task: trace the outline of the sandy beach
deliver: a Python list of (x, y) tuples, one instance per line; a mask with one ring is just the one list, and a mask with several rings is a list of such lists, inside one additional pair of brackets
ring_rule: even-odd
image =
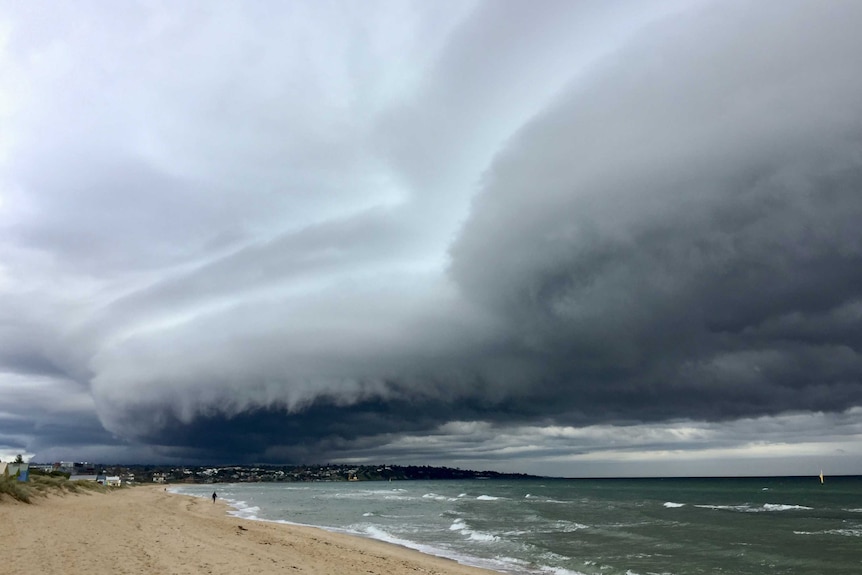
[(127, 574), (218, 574), (273, 573), (415, 575), (488, 575), (493, 572), (467, 566), (386, 543), (304, 527), (245, 520), (229, 516), (224, 503), (168, 493), (161, 488), (147, 486), (119, 490), (106, 494), (70, 494), (36, 499), (29, 505), (5, 499), (0, 504), (1, 571), (7, 575), (29, 574), (35, 572), (77, 572)]

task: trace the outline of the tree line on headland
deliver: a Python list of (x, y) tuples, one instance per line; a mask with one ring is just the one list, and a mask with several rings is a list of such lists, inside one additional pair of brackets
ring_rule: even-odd
[(492, 471), (477, 471), (446, 467), (386, 465), (357, 465), (328, 464), (324, 465), (308, 465), (286, 466), (270, 465), (202, 467), (190, 467), (172, 468), (167, 471), (152, 471), (152, 481), (195, 483), (248, 482), (370, 481), (481, 479), (524, 479), (534, 477), (526, 474), (515, 474)]
[[(167, 483), (291, 482), (332, 481), (378, 481), (477, 479), (525, 479), (536, 477), (527, 474), (490, 471), (478, 471), (447, 467), (400, 465), (362, 465), (330, 464), (300, 465), (262, 465), (195, 466), (134, 465), (75, 464), (70, 476), (74, 478), (76, 473), (84, 473), (119, 476), (125, 484)], [(41, 467), (47, 471), (48, 467), (37, 464), (30, 467)]]

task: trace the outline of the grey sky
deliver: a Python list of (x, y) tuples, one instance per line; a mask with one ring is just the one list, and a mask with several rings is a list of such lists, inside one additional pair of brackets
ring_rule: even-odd
[(127, 461), (391, 461), (575, 475), (812, 473), (823, 465), (839, 473), (862, 473), (862, 231), (862, 76), (858, 72), (862, 6), (848, 2), (259, 2), (23, 3), (0, 0), (0, 456), (23, 451), (37, 458)]

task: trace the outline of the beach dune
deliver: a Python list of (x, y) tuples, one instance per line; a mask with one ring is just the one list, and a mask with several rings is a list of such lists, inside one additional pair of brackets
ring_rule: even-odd
[(493, 572), (467, 566), (379, 541), (333, 533), (314, 528), (245, 520), (227, 515), (227, 506), (221, 502), (167, 493), (161, 488), (147, 486), (124, 489), (106, 494), (70, 494), (37, 499), (30, 505), (5, 500), (0, 503), (0, 570), (7, 575), (29, 574), (36, 572), (77, 572), (123, 574), (245, 574), (290, 573), (354, 575), (487, 575)]

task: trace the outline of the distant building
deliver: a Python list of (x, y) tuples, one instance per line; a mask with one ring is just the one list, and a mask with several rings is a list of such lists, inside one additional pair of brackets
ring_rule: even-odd
[(97, 474), (96, 465), (91, 463), (85, 462), (77, 462), (73, 464), (72, 475), (88, 475)]

